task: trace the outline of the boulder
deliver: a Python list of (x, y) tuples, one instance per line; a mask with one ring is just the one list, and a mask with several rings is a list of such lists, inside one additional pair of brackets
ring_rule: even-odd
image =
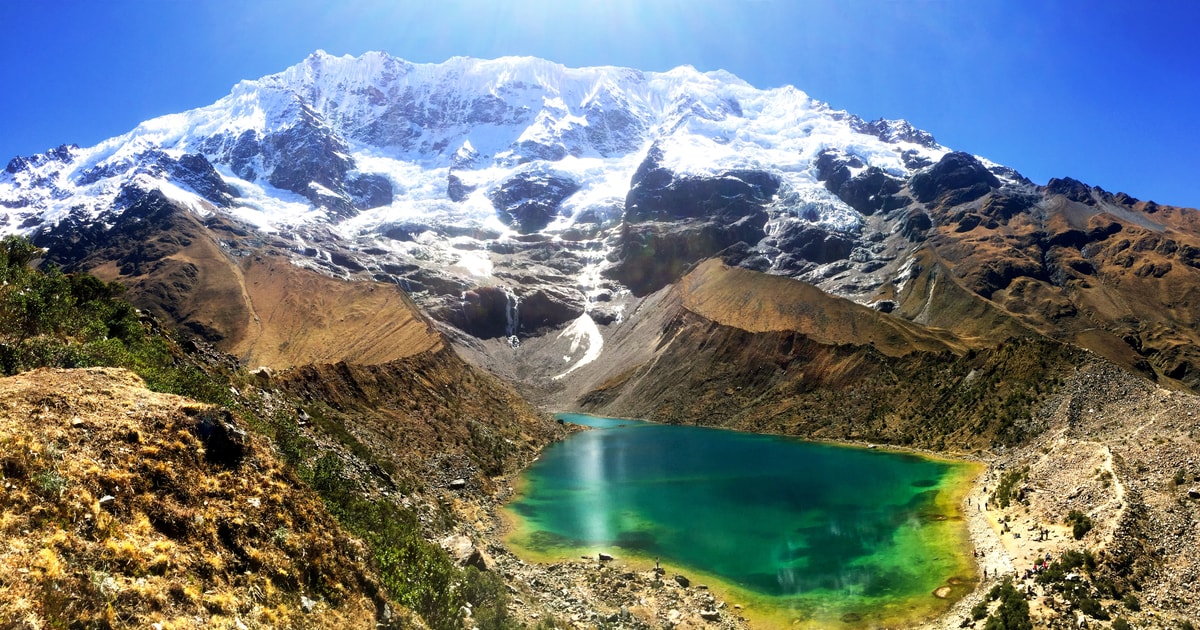
[(183, 411), (198, 418), (192, 430), (205, 447), (205, 459), (210, 463), (234, 469), (240, 465), (248, 450), (249, 442), (245, 431), (237, 427), (231, 413), (227, 410), (200, 409), (193, 407), (185, 407)]
[(463, 567), (471, 566), (481, 571), (490, 571), (495, 569), (495, 560), (485, 551), (476, 546), (466, 535), (451, 535), (439, 541), (440, 545), (445, 548), (457, 565)]
[(674, 580), (680, 587), (684, 588), (688, 588), (690, 585), (690, 580), (686, 576), (682, 575), (675, 575)]

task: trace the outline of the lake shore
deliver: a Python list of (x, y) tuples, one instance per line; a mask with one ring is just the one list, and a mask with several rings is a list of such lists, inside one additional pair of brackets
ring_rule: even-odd
[[(684, 584), (703, 584), (703, 596), (695, 602), (712, 604), (711, 614), (724, 610), (721, 626), (742, 627), (828, 627), (832, 624), (848, 628), (887, 626), (927, 626), (953, 613), (954, 603), (968, 593), (978, 591), (971, 558), (967, 558), (938, 586), (917, 596), (875, 605), (861, 603), (856, 613), (825, 611), (820, 617), (806, 620), (800, 598), (790, 599), (754, 594), (690, 567), (663, 564), (664, 574), (654, 572), (657, 559), (612, 546), (606, 548), (569, 545), (544, 535), (531, 550), (529, 534), (520, 517), (508, 509), (497, 509), (495, 516), (500, 524), (498, 540), (512, 556), (507, 563), (509, 572), (543, 574), (539, 567), (545, 567), (559, 584), (577, 583), (582, 579), (601, 584), (605, 573), (615, 571), (623, 578), (616, 580), (616, 589), (637, 592), (635, 614), (650, 626), (678, 626), (688, 615), (674, 605), (687, 600), (688, 587), (675, 583), (674, 575), (684, 576)], [(938, 536), (953, 539), (944, 548), (961, 550), (977, 538), (973, 530), (963, 531), (961, 523), (972, 524), (971, 514), (963, 507), (981, 475), (983, 464), (941, 454), (917, 452), (912, 449), (881, 447), (877, 450), (969, 466), (946, 480), (927, 518), (954, 529)], [(872, 445), (804, 440), (816, 444), (843, 448), (876, 450)], [(522, 489), (509, 487), (509, 494), (500, 504), (509, 505)], [(599, 553), (618, 555), (613, 561), (598, 562)], [(665, 599), (666, 608), (656, 605), (668, 591), (679, 591)], [(594, 591), (590, 594), (601, 602), (607, 599)], [(593, 613), (575, 612), (583, 620)], [(701, 610), (695, 610), (691, 616), (694, 620)], [(519, 475), (510, 482), (520, 484)]]

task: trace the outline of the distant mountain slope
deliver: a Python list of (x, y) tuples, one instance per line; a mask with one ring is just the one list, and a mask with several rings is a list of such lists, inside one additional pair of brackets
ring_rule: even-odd
[[(1030, 413), (1085, 353), (1031, 333), (995, 344), (967, 343), (945, 330), (928, 330), (793, 281), (728, 267), (709, 260), (680, 281), (661, 302), (665, 316), (659, 327), (629, 338), (629, 344), (653, 348), (637, 362), (606, 363), (602, 358), (588, 373), (593, 390), (581, 397), (581, 408), (594, 413), (834, 439), (850, 439), (905, 444), (955, 452), (1021, 443), (1044, 429)], [(753, 295), (746, 309), (734, 306)]]

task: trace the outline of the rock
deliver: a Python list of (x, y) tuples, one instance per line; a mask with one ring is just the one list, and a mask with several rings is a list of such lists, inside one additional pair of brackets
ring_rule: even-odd
[(1193, 488), (1188, 490), (1188, 497), (1192, 499), (1200, 499), (1200, 489)]
[(351, 197), (355, 207), (364, 210), (390, 205), (393, 200), (393, 189), (389, 180), (384, 176), (377, 174), (358, 174), (348, 178), (346, 185), (346, 190)]
[(674, 580), (680, 587), (684, 588), (688, 588), (690, 585), (690, 580), (686, 576), (680, 575), (675, 575)]
[(727, 223), (761, 212), (763, 207), (772, 200), (780, 185), (778, 177), (768, 172), (746, 169), (728, 170), (706, 177), (677, 174), (662, 166), (663, 152), (657, 144), (652, 146), (631, 180), (631, 185), (625, 201), (625, 220), (631, 223), (696, 218), (715, 218)]
[(718, 621), (720, 618), (720, 614), (717, 610), (711, 609), (706, 610), (702, 610), (698, 613), (701, 618), (707, 621)]
[(300, 602), (301, 601), (301, 609), (306, 613), (311, 613), (315, 606), (317, 602), (301, 594)]
[(917, 200), (926, 203), (936, 201), (948, 206), (969, 202), (986, 194), (993, 188), (999, 188), (1000, 181), (991, 173), (972, 155), (961, 152), (950, 152), (935, 164), (914, 174), (908, 183)]
[(931, 219), (927, 213), (916, 209), (910, 210), (901, 223), (901, 234), (911, 241), (915, 242), (924, 240), (928, 231), (932, 228), (933, 224)]
[(523, 234), (528, 234), (541, 231), (557, 216), (560, 204), (568, 197), (580, 189), (580, 185), (565, 175), (539, 166), (521, 171), (501, 184), (499, 188), (490, 192), (488, 196), (501, 219)]
[(740, 242), (757, 243), (763, 238), (767, 215), (765, 211), (761, 210), (752, 215), (728, 224), (719, 221), (695, 219), (666, 222), (625, 223), (621, 229), (619, 249), (616, 253), (617, 263), (610, 272), (612, 277), (624, 284), (637, 296), (646, 295), (676, 281), (683, 276), (692, 264), (712, 256)]
[(611, 555), (606, 553), (600, 552), (597, 557), (599, 562), (606, 562), (611, 561), (615, 558)]
[(465, 200), (469, 194), (475, 190), (475, 186), (470, 186), (464, 183), (459, 176), (450, 171), (447, 181), (447, 194), (451, 201), (457, 202), (461, 202)]
[(927, 148), (937, 148), (938, 144), (932, 135), (925, 131), (915, 128), (906, 120), (889, 120), (881, 118), (870, 122), (863, 121), (855, 116), (851, 120), (851, 128), (860, 133), (874, 136), (884, 142), (893, 143), (906, 142), (920, 145)]
[(460, 478), (452, 480), (449, 484), (448, 487), (453, 490), (461, 490), (466, 488), (467, 483), (465, 479)]
[(184, 407), (185, 413), (197, 414), (199, 418), (193, 428), (193, 433), (205, 444), (205, 457), (208, 462), (230, 468), (237, 468), (246, 454), (249, 443), (246, 432), (234, 424), (232, 415), (228, 410), (202, 409), (191, 407)]
[(1069, 177), (1067, 178), (1051, 178), (1044, 188), (1048, 195), (1062, 195), (1070, 200), (1091, 205), (1095, 205), (1096, 203), (1092, 196), (1090, 187), (1079, 181)]

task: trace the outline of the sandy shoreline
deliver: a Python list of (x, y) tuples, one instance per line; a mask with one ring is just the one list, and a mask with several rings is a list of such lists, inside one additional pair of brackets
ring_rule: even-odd
[[(964, 619), (970, 618), (971, 609), (982, 600), (993, 586), (1009, 578), (1019, 585), (1026, 582), (1024, 574), (1049, 553), (1055, 559), (1073, 542), (1069, 529), (1061, 524), (1043, 522), (1029, 515), (1022, 505), (1015, 502), (1004, 510), (997, 509), (990, 503), (987, 510), (982, 509), (984, 502), (990, 500), (990, 491), (994, 489), (999, 476), (996, 470), (989, 465), (976, 479), (961, 506), (965, 517), (971, 543), (978, 555), (975, 559), (979, 581), (976, 589), (965, 596), (928, 627), (942, 629), (960, 628)], [(1044, 540), (1037, 540), (1038, 529), (1049, 529), (1050, 535)], [(1031, 579), (1025, 586), (1032, 585)]]

